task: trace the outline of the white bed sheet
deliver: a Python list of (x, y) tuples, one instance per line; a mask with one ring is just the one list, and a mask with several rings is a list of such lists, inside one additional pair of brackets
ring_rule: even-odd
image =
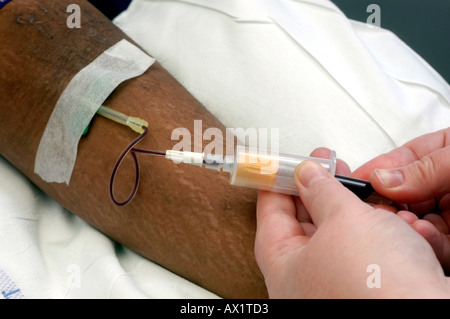
[(114, 242), (79, 218), (63, 208), (55, 201), (40, 190), (8, 162), (0, 156), (0, 299), (25, 298), (162, 298), (217, 298), (217, 296), (153, 263), (132, 251)]
[[(332, 148), (354, 168), (373, 157), (419, 135), (450, 126), (450, 87), (427, 63), (389, 31), (349, 20), (328, 0), (270, 1), (231, 0), (223, 1), (156, 1), (134, 0), (129, 8), (115, 20), (116, 24), (153, 56), (226, 126), (234, 128), (280, 128), (280, 152), (307, 154), (319, 145)], [(66, 210), (38, 189), (9, 163), (0, 156), (0, 298), (218, 298), (214, 294), (189, 282), (114, 242)]]

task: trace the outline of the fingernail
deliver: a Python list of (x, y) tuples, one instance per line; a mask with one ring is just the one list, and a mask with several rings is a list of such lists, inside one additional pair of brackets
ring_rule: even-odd
[(313, 161), (304, 161), (296, 168), (295, 175), (295, 180), (297, 184), (301, 184), (304, 187), (309, 187), (312, 183), (322, 179), (330, 177), (330, 174), (319, 164)]
[(377, 177), (384, 187), (388, 188), (392, 188), (400, 186), (404, 181), (404, 177), (402, 172), (398, 170), (384, 169), (375, 169), (374, 171)]

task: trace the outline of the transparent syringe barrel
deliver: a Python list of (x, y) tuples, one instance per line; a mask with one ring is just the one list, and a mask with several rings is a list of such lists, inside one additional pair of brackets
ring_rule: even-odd
[(313, 160), (319, 163), (333, 175), (335, 174), (336, 162), (336, 158), (334, 150), (328, 159), (265, 152), (238, 145), (236, 149), (233, 168), (231, 172), (231, 184), (258, 189), (262, 189), (270, 191), (293, 195), (298, 195), (298, 193), (294, 178), (294, 173), (297, 166), (305, 160)]

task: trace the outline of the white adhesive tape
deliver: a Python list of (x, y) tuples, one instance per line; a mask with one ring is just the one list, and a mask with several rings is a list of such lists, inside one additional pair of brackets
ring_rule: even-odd
[(45, 129), (39, 145), (35, 161), (35, 171), (44, 181), (69, 184), (77, 154), (78, 143), (84, 131), (100, 106), (119, 84), (128, 79), (141, 75), (154, 63), (154, 59), (132, 44), (124, 39), (119, 42), (104, 52), (90, 64), (76, 74), (62, 94), (56, 104)]

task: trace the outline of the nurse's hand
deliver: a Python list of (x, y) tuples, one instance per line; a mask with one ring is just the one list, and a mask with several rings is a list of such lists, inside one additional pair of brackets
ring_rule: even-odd
[(354, 172), (353, 177), (369, 180), (377, 192), (398, 202), (407, 204), (406, 209), (398, 212), (398, 215), (406, 221), (431, 244), (444, 269), (450, 270), (450, 241), (449, 237), (450, 229), (450, 128), (449, 128), (419, 137), (388, 153), (375, 158)]
[(314, 162), (307, 161), (297, 168), (296, 179), (301, 201), (290, 196), (262, 191), (259, 193), (257, 211), (257, 230), (255, 246), (255, 253), (258, 264), (264, 275), (270, 298), (344, 298), (449, 297), (449, 289), (445, 275), (432, 249), (425, 239), (421, 236), (400, 217), (389, 211), (369, 206), (348, 190), (319, 165)]

